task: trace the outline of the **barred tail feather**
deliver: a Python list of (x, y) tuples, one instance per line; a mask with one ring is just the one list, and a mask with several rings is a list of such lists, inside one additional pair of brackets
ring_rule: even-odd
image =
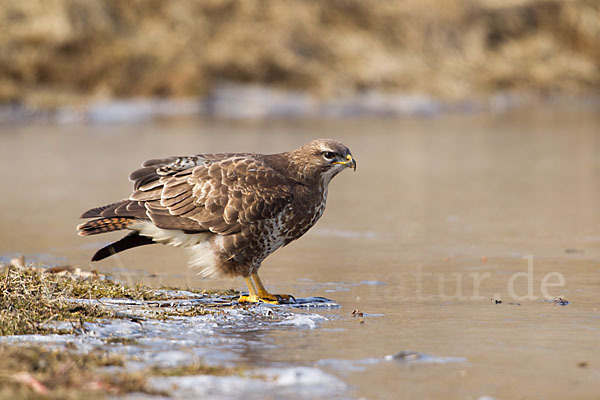
[(100, 218), (90, 221), (84, 223), (77, 226), (78, 233), (82, 236), (86, 236), (98, 234), (113, 231), (125, 229), (135, 220), (133, 218), (121, 217), (113, 217), (111, 218)]

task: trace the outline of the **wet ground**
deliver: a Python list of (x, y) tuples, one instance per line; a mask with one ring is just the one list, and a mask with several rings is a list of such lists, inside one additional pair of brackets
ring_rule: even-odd
[[(279, 309), (277, 315), (295, 322), (287, 324), (246, 315), (242, 326), (234, 323), (210, 330), (202, 319), (184, 322), (210, 352), (197, 353), (210, 359), (288, 372), (294, 377), (311, 376), (306, 386), (291, 385), (298, 395), (322, 382), (323, 392), (305, 392), (313, 397), (420, 398), (596, 398), (600, 392), (599, 310), (600, 234), (600, 115), (596, 110), (575, 112), (525, 112), (500, 115), (452, 116), (424, 119), (356, 120), (321, 122), (286, 121), (243, 123), (194, 120), (143, 125), (31, 125), (0, 128), (0, 145), (2, 194), (0, 201), (0, 253), (8, 258), (20, 253), (54, 264), (75, 264), (112, 274), (124, 281), (197, 288), (245, 288), (242, 281), (203, 281), (187, 271), (185, 255), (177, 250), (158, 246), (132, 250), (93, 265), (88, 261), (95, 249), (120, 235), (80, 238), (74, 233), (78, 215), (86, 209), (128, 196), (130, 185), (125, 177), (145, 159), (168, 155), (220, 151), (274, 152), (288, 150), (316, 137), (336, 137), (349, 146), (358, 161), (357, 173), (347, 171), (332, 182), (325, 216), (306, 236), (268, 258), (260, 271), (269, 289), (302, 297), (323, 296), (335, 301), (341, 308)], [(169, 326), (156, 338), (166, 337), (164, 351), (185, 352), (189, 342), (169, 339)], [(275, 396), (290, 394), (260, 387)]]

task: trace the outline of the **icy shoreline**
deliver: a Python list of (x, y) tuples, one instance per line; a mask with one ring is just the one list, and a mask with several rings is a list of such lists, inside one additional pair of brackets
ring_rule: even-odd
[[(309, 311), (312, 307), (340, 307), (332, 301), (301, 299), (295, 307), (260, 305), (248, 307), (238, 307), (233, 296), (202, 296), (184, 291), (176, 291), (176, 300), (152, 301), (124, 299), (72, 300), (76, 303), (86, 303), (108, 308), (120, 315), (121, 319), (105, 319), (92, 322), (81, 322), (75, 333), (42, 335), (37, 334), (0, 337), (0, 344), (15, 345), (36, 345), (66, 351), (74, 351), (82, 354), (97, 351), (124, 358), (125, 364), (121, 367), (111, 367), (114, 373), (175, 368), (197, 364), (237, 369), (243, 349), (269, 346), (268, 341), (256, 341), (251, 338), (258, 333), (284, 329), (315, 329), (328, 318)], [(150, 391), (169, 393), (170, 398), (182, 398), (211, 396), (211, 398), (238, 398), (239, 392), (244, 392), (246, 398), (254, 398), (266, 393), (275, 397), (298, 398), (344, 398), (348, 386), (336, 377), (316, 367), (297, 365), (266, 367), (249, 367), (242, 376), (214, 376), (209, 374), (173, 376), (149, 376), (145, 387)], [(183, 313), (192, 308), (200, 308), (207, 313), (195, 316), (172, 316), (176, 310)], [(53, 322), (53, 327), (58, 331), (70, 331), (74, 327), (72, 322)], [(156, 398), (147, 393), (132, 393), (124, 398)], [(164, 318), (165, 310), (169, 316)]]
[(122, 100), (106, 100), (53, 108), (42, 108), (22, 104), (0, 105), (0, 124), (39, 122), (62, 124), (86, 123), (95, 124), (136, 123), (187, 117), (205, 117), (238, 120), (275, 119), (295, 119), (306, 118), (313, 119), (378, 118), (395, 118), (415, 116), (429, 117), (446, 114), (485, 113), (499, 113), (532, 107), (557, 108), (600, 108), (600, 96), (545, 96), (523, 93), (500, 92), (487, 98), (447, 101), (425, 95), (384, 93), (372, 90), (326, 98), (317, 97), (306, 92), (282, 91), (260, 86), (221, 85), (206, 97), (190, 98), (142, 98)]

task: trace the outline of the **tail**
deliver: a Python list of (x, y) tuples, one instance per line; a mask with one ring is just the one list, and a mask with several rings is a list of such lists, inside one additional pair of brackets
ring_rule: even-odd
[(91, 261), (98, 261), (108, 257), (122, 251), (132, 248), (140, 246), (154, 243), (152, 239), (144, 236), (140, 236), (137, 232), (131, 232), (120, 240), (102, 248), (95, 253)]
[[(119, 202), (100, 207), (94, 208), (87, 211), (80, 217), (85, 218), (96, 218), (77, 226), (78, 233), (82, 236), (88, 236), (108, 232), (126, 229), (133, 223), (141, 218), (147, 218), (145, 214), (145, 208), (137, 202), (125, 200)], [(154, 243), (152, 239), (141, 235), (135, 231), (130, 233), (118, 241), (111, 244), (97, 251), (92, 258), (92, 261), (98, 261), (117, 253), (131, 248)]]
[(133, 218), (125, 217), (112, 217), (110, 218), (101, 218), (95, 219), (91, 221), (86, 222), (77, 226), (78, 233), (82, 236), (86, 236), (98, 234), (113, 231), (125, 229), (127, 228), (129, 224), (135, 220)]
[(123, 200), (118, 202), (88, 210), (81, 215), (81, 218), (95, 218), (76, 227), (80, 236), (86, 236), (113, 231), (118, 230), (126, 229), (128, 225), (138, 219), (142, 219), (147, 218), (145, 207), (138, 202), (127, 200)]

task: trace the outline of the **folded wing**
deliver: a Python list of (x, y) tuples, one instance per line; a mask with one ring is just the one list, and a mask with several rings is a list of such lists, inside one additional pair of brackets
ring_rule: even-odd
[(176, 157), (160, 160), (151, 160), (144, 163), (142, 168), (135, 171), (129, 177), (134, 183), (134, 191), (130, 198), (114, 207), (115, 212), (128, 209), (134, 210), (137, 216), (143, 209), (144, 219), (151, 219), (156, 226), (163, 229), (177, 229), (189, 232), (199, 232), (208, 231), (223, 235), (240, 232), (244, 226), (275, 217), (292, 200), (293, 190), (281, 174), (270, 167), (258, 156), (251, 154), (217, 154), (188, 157)]

